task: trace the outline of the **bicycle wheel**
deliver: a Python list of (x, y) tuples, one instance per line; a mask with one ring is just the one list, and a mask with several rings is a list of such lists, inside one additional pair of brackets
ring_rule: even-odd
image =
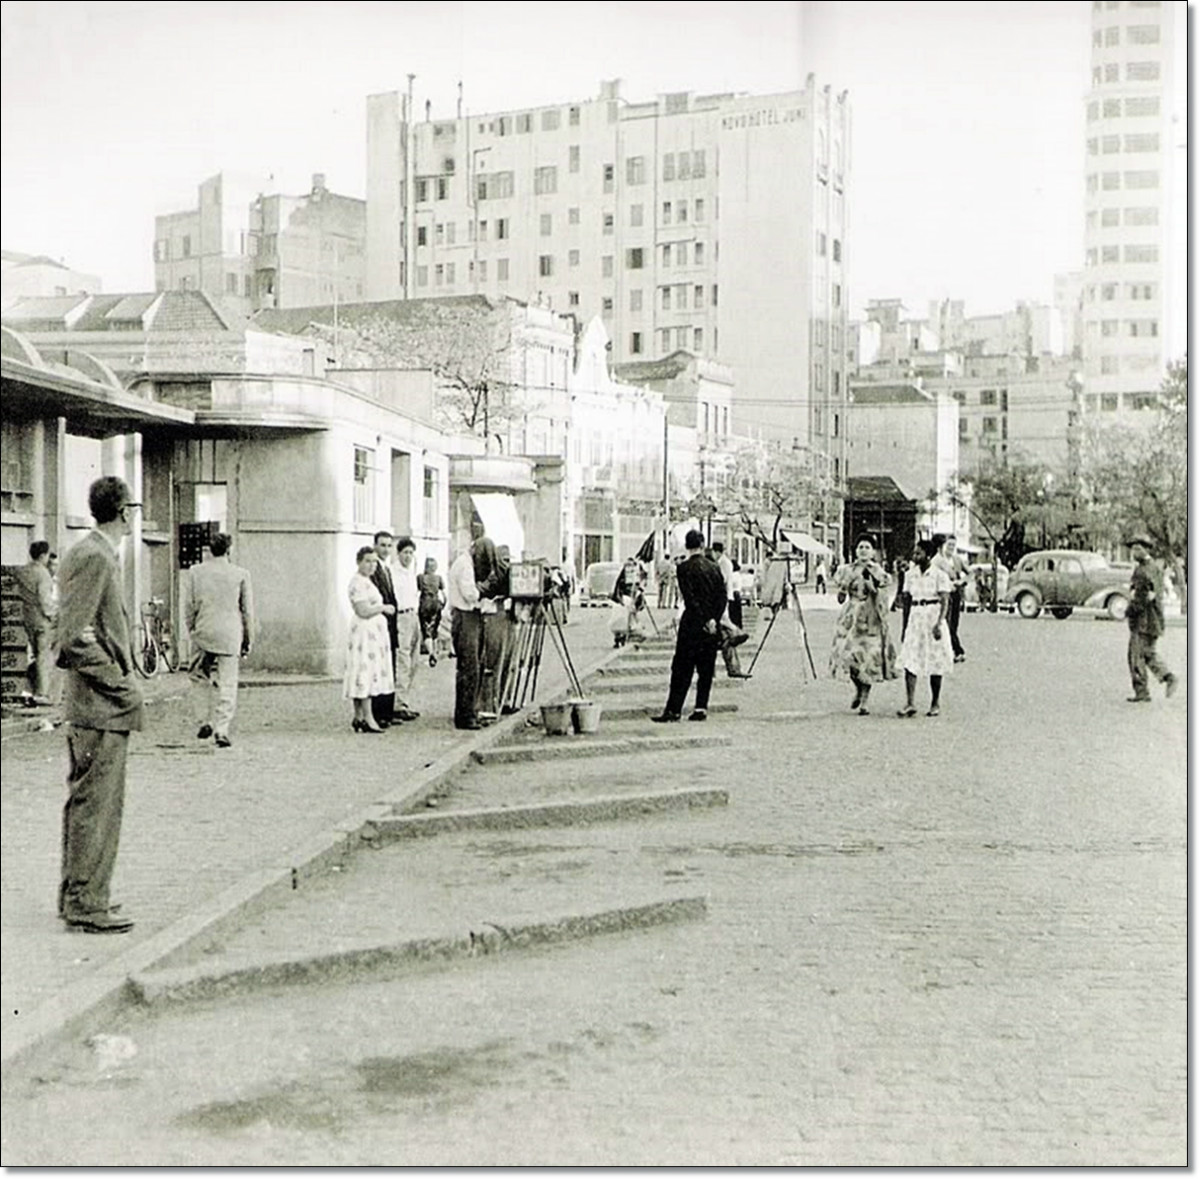
[(169, 624), (164, 624), (160, 627), (159, 644), (162, 658), (168, 670), (173, 673), (178, 671), (180, 666), (179, 650), (174, 640), (172, 629)]
[(152, 631), (146, 624), (142, 623), (139, 629), (140, 633), (137, 653), (135, 659), (138, 669), (145, 678), (151, 678), (158, 673), (160, 662), (160, 653)]

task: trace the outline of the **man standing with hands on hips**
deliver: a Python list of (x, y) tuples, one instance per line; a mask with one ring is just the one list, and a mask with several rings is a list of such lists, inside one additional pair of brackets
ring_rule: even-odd
[(232, 745), (230, 730), (236, 710), (240, 658), (250, 653), (254, 632), (253, 599), (249, 572), (229, 562), (230, 535), (217, 532), (206, 546), (212, 558), (190, 568), (182, 581), (181, 615), (194, 647), (189, 676), (198, 729), (197, 738), (203, 740), (214, 735), (217, 747), (226, 748)]
[(131, 656), (129, 622), (121, 586), (119, 551), (123, 538), (131, 533), (133, 514), (141, 506), (132, 500), (128, 485), (118, 477), (106, 476), (91, 483), (88, 506), (97, 527), (68, 551), (60, 569), (60, 599), (57, 665), (66, 671), (63, 707), (69, 754), (68, 796), (62, 822), (62, 874), (58, 903), (59, 916), (71, 927), (87, 933), (124, 933), (135, 924), (110, 902), (110, 887), (117, 854), (122, 820), (129, 734), (143, 727), (143, 706)]

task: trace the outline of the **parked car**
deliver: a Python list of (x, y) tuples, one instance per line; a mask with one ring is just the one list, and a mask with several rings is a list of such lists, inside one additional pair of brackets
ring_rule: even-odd
[(603, 605), (609, 601), (618, 577), (623, 566), (622, 562), (597, 562), (587, 566), (579, 589), (581, 606)]
[(1104, 610), (1114, 619), (1123, 619), (1129, 602), (1132, 566), (1128, 564), (1112, 564), (1100, 554), (1079, 550), (1047, 550), (1025, 554), (1011, 573), (1003, 601), (1014, 606), (1022, 618), (1036, 618), (1044, 607), (1056, 618), (1065, 619), (1077, 608)]

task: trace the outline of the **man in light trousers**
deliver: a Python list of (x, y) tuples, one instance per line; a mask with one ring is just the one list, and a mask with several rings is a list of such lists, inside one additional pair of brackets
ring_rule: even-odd
[(403, 722), (419, 719), (419, 712), (412, 707), (412, 692), (420, 653), (421, 631), (418, 611), (419, 597), (415, 559), (416, 545), (410, 537), (402, 536), (396, 540), (396, 563), (390, 566), (396, 605), (395, 621), (397, 636), (397, 646), (395, 654), (395, 681), (396, 719)]

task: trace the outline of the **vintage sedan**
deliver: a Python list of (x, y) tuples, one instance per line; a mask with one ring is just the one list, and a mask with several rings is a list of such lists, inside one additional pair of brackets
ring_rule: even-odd
[(1117, 620), (1124, 619), (1130, 596), (1131, 564), (1112, 564), (1100, 554), (1081, 550), (1046, 550), (1025, 554), (1011, 573), (1003, 600), (1014, 607), (1023, 618), (1037, 618), (1044, 607), (1057, 619), (1067, 619), (1076, 608), (1100, 610)]

